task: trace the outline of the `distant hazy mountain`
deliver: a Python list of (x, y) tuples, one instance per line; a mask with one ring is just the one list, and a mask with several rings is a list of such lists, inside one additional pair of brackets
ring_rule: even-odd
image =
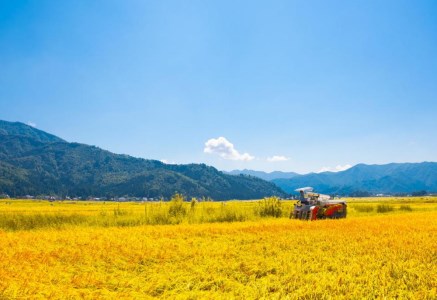
[(272, 181), (287, 192), (292, 192), (297, 188), (305, 186), (310, 186), (314, 187), (316, 191), (329, 194), (351, 194), (365, 192), (376, 194), (379, 193), (410, 193), (423, 190), (430, 192), (437, 192), (437, 162), (424, 162), (422, 163), (394, 163), (383, 165), (371, 165), (359, 164), (345, 171), (334, 173), (335, 172), (312, 173), (305, 175), (296, 176), (290, 179), (276, 179)]
[(225, 172), (225, 173), (233, 175), (237, 175), (241, 174), (248, 175), (260, 178), (266, 180), (270, 181), (276, 179), (287, 179), (292, 178), (299, 175), (298, 173), (292, 172), (285, 172), (279, 171), (269, 172), (257, 171), (245, 169), (243, 170), (234, 170), (229, 172)]
[(178, 192), (190, 197), (210, 197), (215, 200), (236, 199), (253, 199), (272, 195), (285, 196), (284, 192), (274, 184), (260, 179), (244, 175), (236, 176), (225, 174), (212, 167), (203, 164), (173, 165), (164, 164), (159, 161), (136, 158), (126, 155), (115, 154), (93, 146), (75, 143), (69, 143), (55, 136), (21, 123), (15, 123), (0, 121), (0, 194), (5, 193), (12, 196), (33, 195), (85, 196), (102, 196), (106, 197), (123, 196), (150, 197), (169, 197)]

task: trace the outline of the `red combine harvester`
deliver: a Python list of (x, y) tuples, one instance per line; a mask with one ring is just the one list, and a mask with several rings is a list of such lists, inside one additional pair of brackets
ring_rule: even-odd
[(290, 218), (305, 220), (329, 219), (346, 218), (347, 212), (347, 205), (345, 201), (337, 200), (331, 200), (330, 196), (317, 193), (313, 193), (313, 188), (309, 187), (305, 187), (294, 190), (300, 193), (300, 198), (298, 202), (294, 205), (294, 209), (291, 213)]

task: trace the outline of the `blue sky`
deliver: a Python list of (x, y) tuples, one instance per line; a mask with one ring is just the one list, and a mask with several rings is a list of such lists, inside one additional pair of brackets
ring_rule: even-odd
[(268, 171), (275, 170), (305, 172), (340, 169), (359, 163), (379, 164), (393, 162), (437, 161), (437, 1), (109, 1), (88, 1), (0, 0), (0, 119), (28, 123), (68, 140), (95, 145), (114, 152), (178, 163), (205, 163), (223, 170), (247, 168)]

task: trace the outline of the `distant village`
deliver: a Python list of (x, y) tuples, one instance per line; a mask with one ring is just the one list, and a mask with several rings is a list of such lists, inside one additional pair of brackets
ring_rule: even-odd
[[(126, 202), (146, 202), (169, 201), (171, 198), (161, 197), (135, 197), (131, 196), (115, 197), (96, 197), (92, 196), (84, 197), (75, 197), (65, 196), (65, 197), (54, 195), (40, 195), (36, 196), (30, 195), (11, 197), (7, 194), (3, 193), (0, 193), (0, 199), (21, 199), (36, 200), (59, 201), (63, 201), (67, 200), (74, 201), (103, 201)], [(429, 193), (425, 191), (416, 191), (418, 192), (408, 193), (386, 194), (381, 193), (375, 194), (368, 193), (361, 195), (337, 195), (333, 198), (350, 197), (356, 198), (365, 197), (404, 197), (427, 196), (437, 196), (437, 194), (433, 193)], [(211, 198), (199, 197), (193, 197), (199, 201), (211, 201)], [(291, 200), (297, 199), (300, 197), (297, 195), (291, 195), (284, 199)]]
[[(86, 200), (91, 201), (113, 201), (117, 202), (140, 201), (161, 201), (170, 200), (163, 197), (156, 198), (146, 197), (114, 197), (110, 198), (104, 197), (68, 197), (70, 196), (63, 197), (55, 195), (43, 195), (39, 196), (25, 195), (26, 196), (14, 197), (17, 199), (39, 200), (58, 201), (69, 200), (78, 201), (82, 201)], [(13, 198), (6, 194), (0, 194), (0, 199), (9, 199)]]

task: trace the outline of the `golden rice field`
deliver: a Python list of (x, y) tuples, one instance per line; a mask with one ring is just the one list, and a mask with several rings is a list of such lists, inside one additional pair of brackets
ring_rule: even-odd
[(156, 298), (181, 299), (437, 299), (437, 197), (417, 198), (385, 198), (349, 199), (348, 219), (307, 222), (287, 219), (293, 202), (281, 202), (279, 218), (268, 217), (262, 214), (262, 202), (194, 203), (171, 204), (165, 203), (54, 202), (14, 200), (0, 201), (0, 299), (46, 298), (53, 299), (148, 299)]

